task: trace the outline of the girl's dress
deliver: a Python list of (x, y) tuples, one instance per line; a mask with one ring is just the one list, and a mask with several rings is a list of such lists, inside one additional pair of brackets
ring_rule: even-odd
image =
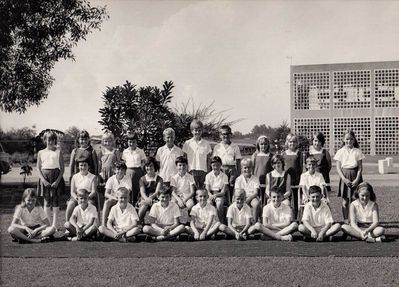
[[(294, 186), (298, 186), (300, 181), (300, 177), (302, 173), (303, 167), (303, 161), (302, 154), (299, 150), (292, 154), (285, 151), (283, 154), (284, 159), (285, 163), (285, 168), (286, 172), (290, 175), (291, 179), (291, 187)], [(294, 216), (296, 217), (298, 213), (298, 189), (299, 188), (296, 187), (292, 188)]]
[(331, 158), (329, 152), (325, 149), (323, 149), (319, 151), (315, 150), (312, 146), (309, 148), (309, 152), (307, 157), (311, 155), (312, 156), (317, 160), (317, 168), (316, 170), (322, 174), (325, 182), (326, 182), (327, 186), (327, 191), (331, 191), (330, 182), (330, 178), (329, 173), (331, 169)]
[(111, 151), (105, 149), (101, 149), (98, 155), (98, 157), (100, 160), (101, 164), (101, 168), (100, 173), (102, 180), (105, 183), (113, 174), (114, 176), (114, 163), (120, 160), (121, 156), (119, 150), (115, 149)]
[(97, 155), (95, 151), (91, 145), (90, 145), (86, 148), (75, 148), (72, 153), (72, 158), (71, 173), (71, 177), (75, 174), (79, 172), (79, 161), (83, 161), (84, 160), (88, 162), (89, 168), (89, 172), (95, 175), (99, 174), (98, 173), (97, 166)]
[[(355, 180), (357, 176), (358, 170), (359, 168), (357, 162), (360, 160), (364, 159), (364, 156), (360, 149), (356, 148), (348, 148), (345, 146), (338, 150), (333, 159), (341, 162), (341, 169), (343, 174), (345, 178), (351, 181)], [(350, 191), (350, 197), (353, 197), (354, 192), (357, 186), (353, 186), (349, 188), (340, 177), (338, 192), (338, 197), (349, 198), (348, 191)], [(360, 175), (359, 184), (363, 181), (362, 175)]]
[[(147, 174), (140, 178), (140, 182), (144, 185), (145, 189), (145, 193), (147, 197), (148, 197), (155, 193), (158, 183), (162, 182), (162, 180), (160, 176), (156, 175), (155, 176), (154, 178), (150, 178)], [(154, 202), (155, 198), (153, 201)]]
[(276, 188), (283, 191), (284, 194), (286, 191), (287, 182), (288, 174), (286, 171), (284, 171), (282, 176), (273, 176), (273, 171), (267, 174), (267, 176), (269, 184), (269, 189), (270, 191)]
[(254, 176), (255, 176), (259, 179), (261, 199), (262, 203), (265, 203), (264, 195), (265, 193), (266, 175), (273, 170), (273, 168), (271, 162), (271, 158), (274, 156), (270, 153), (266, 154), (262, 152), (257, 151), (252, 155), (252, 159), (254, 167)]
[(367, 228), (372, 224), (373, 220), (373, 209), (375, 204), (376, 203), (370, 200), (369, 201), (365, 207), (363, 207), (358, 199), (351, 203), (354, 207), (356, 222), (357, 225), (361, 228)]

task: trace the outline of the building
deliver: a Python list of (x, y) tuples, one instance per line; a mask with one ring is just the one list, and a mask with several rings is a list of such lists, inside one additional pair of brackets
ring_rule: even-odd
[(344, 132), (349, 128), (355, 131), (360, 147), (365, 154), (376, 155), (399, 155), (399, 61), (390, 61), (388, 62), (374, 62), (312, 65), (297, 65), (291, 66), (290, 78), (291, 88), (290, 106), (291, 126), (294, 132), (311, 138), (312, 132), (321, 131), (326, 137), (326, 146), (332, 155), (341, 145)]

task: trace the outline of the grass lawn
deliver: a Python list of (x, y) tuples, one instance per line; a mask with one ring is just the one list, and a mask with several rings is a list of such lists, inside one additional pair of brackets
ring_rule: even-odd
[[(11, 187), (2, 188), (0, 192), (2, 205), (0, 209), (0, 230), (2, 286), (118, 286), (122, 285), (133, 286), (211, 286), (247, 286), (338, 286), (399, 286), (399, 278), (399, 215), (396, 208), (399, 197), (399, 186), (394, 187), (378, 187), (376, 191), (381, 214), (381, 219), (392, 241), (380, 244), (370, 244), (354, 241), (317, 243), (303, 242), (297, 234), (295, 242), (283, 242), (252, 240), (244, 242), (232, 240), (224, 240), (201, 242), (172, 242), (148, 243), (144, 242), (123, 244), (115, 242), (69, 242), (59, 241), (46, 244), (19, 244), (12, 242), (7, 232), (13, 213), (13, 205), (9, 202), (11, 194), (17, 191)], [(342, 220), (340, 208), (340, 200), (332, 192), (330, 197), (333, 216), (338, 221)], [(64, 209), (59, 216), (59, 235), (63, 233)], [(21, 200), (15, 195), (14, 201)]]

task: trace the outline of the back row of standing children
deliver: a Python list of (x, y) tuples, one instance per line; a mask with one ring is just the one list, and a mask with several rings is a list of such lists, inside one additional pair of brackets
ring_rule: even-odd
[[(158, 149), (155, 158), (147, 158), (143, 150), (137, 147), (137, 140), (134, 135), (127, 138), (128, 148), (121, 153), (115, 148), (113, 134), (106, 132), (103, 137), (101, 151), (97, 153), (90, 144), (89, 134), (85, 131), (80, 132), (78, 140), (80, 146), (72, 151), (70, 164), (71, 174), (71, 197), (67, 205), (66, 219), (69, 220), (77, 201), (76, 190), (83, 187), (89, 191), (89, 198), (93, 199), (96, 194), (97, 185), (105, 185), (105, 199), (102, 222), (106, 221), (110, 209), (116, 202), (115, 192), (118, 187), (125, 186), (132, 191), (131, 198), (133, 203), (138, 204), (140, 218), (142, 218), (163, 185), (174, 187), (173, 198), (180, 207), (186, 207), (190, 210), (194, 204), (195, 188), (205, 187), (209, 194), (209, 200), (215, 204), (221, 218), (225, 202), (232, 202), (233, 189), (245, 189), (247, 197), (246, 201), (252, 208), (253, 216), (256, 221), (262, 207), (266, 204), (272, 190), (277, 188), (284, 191), (284, 201), (287, 205), (293, 200), (295, 218), (298, 211), (297, 197), (299, 185), (305, 189), (315, 183), (329, 190), (329, 172), (331, 168), (331, 159), (327, 150), (323, 148), (325, 141), (323, 133), (315, 134), (309, 152), (306, 156), (316, 160), (315, 169), (311, 168), (312, 163), (306, 165), (309, 170), (303, 174), (302, 169), (304, 156), (298, 149), (298, 138), (292, 134), (288, 135), (286, 141), (287, 150), (280, 154), (271, 154), (269, 141), (266, 136), (260, 136), (256, 142), (256, 150), (251, 159), (243, 160), (238, 146), (230, 141), (231, 131), (230, 126), (222, 126), (220, 132), (222, 141), (214, 147), (213, 152), (209, 142), (202, 138), (203, 124), (195, 119), (190, 126), (193, 137), (185, 142), (182, 149), (174, 144), (175, 133), (173, 129), (167, 128), (164, 132), (165, 145)], [(60, 151), (56, 148), (57, 138), (56, 134), (47, 133), (44, 138), (47, 147), (38, 153), (38, 165), (41, 194), (44, 198), (45, 212), (50, 218), (50, 208), (53, 207), (53, 226), (56, 226), (56, 218), (59, 208), (59, 196), (64, 166)], [(357, 185), (362, 181), (362, 160), (364, 156), (358, 147), (354, 134), (350, 131), (344, 135), (344, 147), (337, 152), (334, 158), (337, 162), (337, 169), (340, 176), (339, 195), (343, 197), (343, 219), (348, 220), (349, 199)], [(126, 165), (126, 175), (118, 174), (117, 162), (124, 161)], [(187, 163), (177, 160), (185, 156)], [(212, 171), (208, 173), (210, 166)]]

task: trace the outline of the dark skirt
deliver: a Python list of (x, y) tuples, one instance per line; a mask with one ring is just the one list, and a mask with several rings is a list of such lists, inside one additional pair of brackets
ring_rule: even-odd
[[(57, 187), (53, 188), (50, 186), (46, 187), (39, 179), (39, 196), (43, 196), (45, 199), (47, 203), (47, 207), (58, 207), (59, 205), (59, 198), (62, 192), (64, 183), (63, 179), (61, 179)], [(60, 170), (58, 169), (42, 169), (42, 173), (44, 178), (51, 184), (55, 182), (60, 174)]]
[[(353, 186), (350, 188), (344, 183), (342, 179), (341, 178), (339, 182), (338, 193), (338, 197), (346, 198), (350, 198), (349, 197), (348, 191), (350, 191), (350, 196), (352, 199), (355, 189), (356, 191), (357, 186)], [(354, 168), (349, 168), (351, 169), (343, 168), (342, 167), (342, 172), (345, 178), (346, 178), (351, 181), (355, 180), (357, 175), (358, 170), (358, 166)], [(359, 184), (363, 181), (362, 176), (360, 176)]]
[(144, 174), (144, 172), (142, 168), (140, 167), (136, 167), (132, 168), (128, 168), (126, 172), (127, 175), (131, 178), (132, 184), (132, 190), (131, 201), (134, 206), (136, 204), (138, 200), (138, 196), (140, 192), (140, 187), (139, 183), (140, 179)]

